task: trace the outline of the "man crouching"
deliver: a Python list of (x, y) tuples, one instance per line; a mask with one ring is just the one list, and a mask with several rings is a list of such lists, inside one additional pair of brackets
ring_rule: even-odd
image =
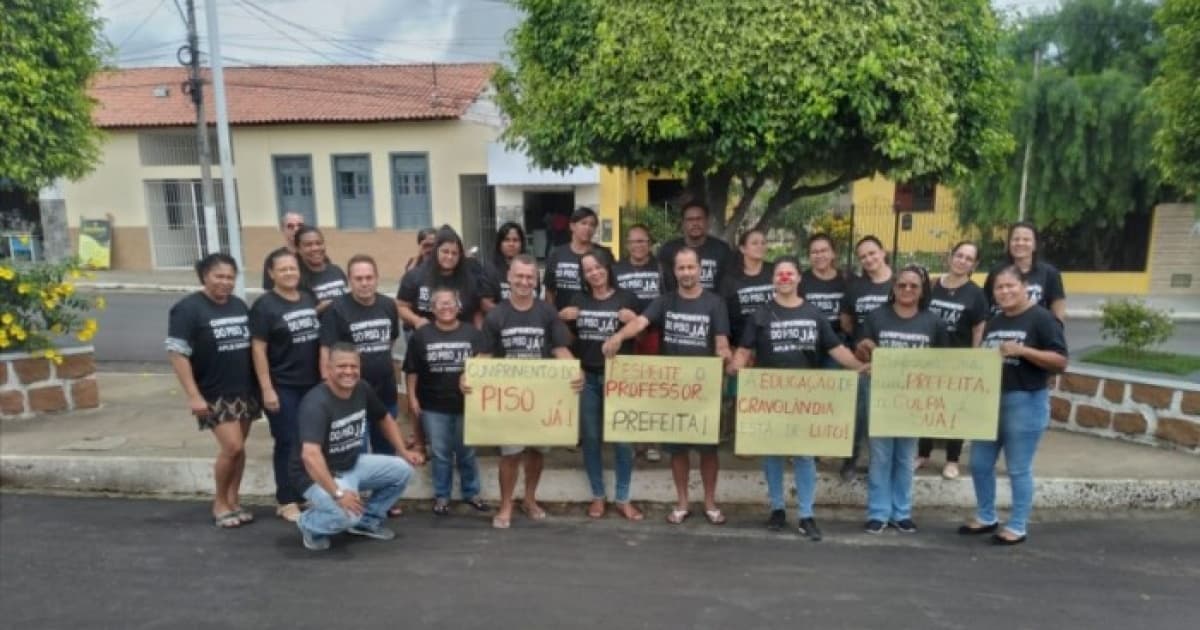
[[(384, 525), (388, 510), (402, 495), (412, 474), (412, 466), (424, 463), (423, 454), (408, 450), (397, 424), (369, 385), (360, 381), (360, 357), (353, 344), (337, 343), (330, 348), (327, 380), (307, 393), (300, 404), (298, 416), (300, 447), (292, 458), (292, 475), (309, 506), (297, 522), (306, 548), (316, 551), (330, 548), (330, 536), (344, 531), (380, 540), (392, 540), (396, 534)], [(383, 435), (396, 451), (398, 456), (365, 453), (368, 422), (378, 422)], [(365, 503), (359, 492), (371, 491)]]

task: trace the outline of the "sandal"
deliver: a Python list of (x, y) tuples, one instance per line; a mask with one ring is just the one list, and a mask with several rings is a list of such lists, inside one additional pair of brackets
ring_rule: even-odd
[(532, 520), (538, 521), (546, 519), (548, 513), (535, 503), (532, 507), (523, 503), (520, 508), (522, 512)]
[(666, 518), (668, 523), (677, 525), (681, 524), (691, 516), (690, 510), (677, 508), (669, 512)]
[(463, 502), (479, 512), (490, 512), (491, 506), (483, 500), (477, 496), (464, 501)]
[(445, 516), (449, 515), (449, 502), (443, 498), (438, 498), (434, 504), (432, 510), (435, 515), (441, 516)]
[(710, 524), (717, 525), (723, 525), (726, 521), (726, 519), (722, 512), (719, 508), (714, 508), (712, 509), (708, 509), (704, 512), (706, 519)]
[(587, 512), (588, 517), (594, 519), (599, 519), (604, 516), (606, 509), (605, 499), (594, 499), (588, 509)]
[(620, 503), (619, 502), (614, 504), (617, 512), (627, 520), (632, 521), (640, 521), (644, 519), (644, 514), (629, 502)]
[(241, 524), (247, 524), (252, 522), (256, 519), (251, 512), (243, 508), (239, 507), (235, 511), (237, 517)]
[(507, 518), (503, 518), (498, 515), (492, 517), (492, 527), (496, 529), (509, 529), (511, 525), (511, 521)]
[(947, 462), (942, 471), (943, 478), (950, 480), (957, 479), (960, 475), (958, 464), (955, 462)]
[(400, 505), (396, 505), (388, 510), (387, 514), (389, 518), (394, 518), (402, 516), (404, 514), (403, 509)]
[(234, 510), (213, 517), (214, 525), (219, 528), (224, 529), (238, 528), (243, 524), (239, 516), (238, 511)]
[(999, 526), (998, 522), (986, 525), (975, 522), (974, 523), (961, 525), (956, 532), (961, 535), (976, 535), (996, 532)]

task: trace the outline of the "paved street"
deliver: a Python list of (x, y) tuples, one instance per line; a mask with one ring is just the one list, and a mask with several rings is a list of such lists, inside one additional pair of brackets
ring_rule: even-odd
[[(169, 369), (165, 361), (162, 343), (166, 331), (167, 313), (170, 307), (182, 295), (170, 293), (138, 294), (134, 293), (112, 293), (107, 297), (108, 309), (99, 315), (101, 332), (94, 340), (98, 360), (107, 364), (106, 369), (164, 371)], [(1095, 320), (1070, 321), (1067, 327), (1068, 342), (1073, 351), (1104, 343), (1099, 334), (1099, 322)], [(1182, 323), (1176, 323), (1176, 333), (1169, 346), (1174, 351), (1200, 355), (1200, 322)]]
[(1038, 514), (1025, 547), (998, 548), (953, 534), (955, 515), (916, 515), (924, 529), (916, 536), (860, 534), (857, 520), (826, 521), (826, 541), (814, 543), (760, 529), (757, 514), (735, 515), (723, 529), (692, 521), (677, 529), (666, 526), (658, 513), (642, 524), (557, 517), (537, 526), (518, 519), (507, 533), (490, 530), (481, 516), (436, 519), (415, 505), (404, 518), (391, 522), (402, 534), (395, 542), (336, 539), (332, 550), (318, 555), (301, 548), (297, 531), (258, 508), (259, 522), (237, 531), (219, 531), (206, 523), (208, 505), (198, 502), (56, 497), (4, 494), (0, 496), (0, 603), (6, 626), (16, 628), (363, 628), (367, 627), (554, 628), (612, 626), (618, 628), (844, 628), (1193, 628), (1200, 611), (1200, 570), (1195, 561), (1200, 549), (1195, 512), (1120, 514), (1114, 517)]

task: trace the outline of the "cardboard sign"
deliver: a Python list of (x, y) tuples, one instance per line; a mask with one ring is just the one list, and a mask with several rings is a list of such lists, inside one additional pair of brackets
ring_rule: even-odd
[(874, 437), (916, 437), (995, 440), (997, 435), (1001, 375), (1001, 355), (994, 349), (897, 349), (879, 348), (873, 352), (870, 400), (870, 419), (869, 436)]
[(856, 398), (859, 378), (855, 371), (838, 370), (742, 369), (738, 375), (738, 386), (735, 451), (738, 455), (803, 455), (848, 457), (852, 451), (854, 432)]
[(721, 389), (723, 372), (721, 359), (716, 357), (676, 357), (620, 355), (606, 362), (604, 438), (606, 442), (629, 442), (717, 444), (719, 439)]
[(465, 396), (464, 417), (464, 440), (467, 445), (479, 446), (526, 445), (533, 446), (575, 446), (579, 436), (578, 416), (579, 396), (570, 386), (570, 382), (580, 374), (580, 367), (576, 361), (554, 360), (468, 358), (464, 372), (472, 393)]

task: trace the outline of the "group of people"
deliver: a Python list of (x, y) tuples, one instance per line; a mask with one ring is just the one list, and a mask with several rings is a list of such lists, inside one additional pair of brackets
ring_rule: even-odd
[[(893, 270), (879, 238), (865, 236), (853, 246), (862, 274), (840, 271), (834, 239), (820, 233), (807, 240), (807, 269), (794, 255), (766, 261), (766, 233), (756, 228), (741, 234), (735, 249), (709, 234), (710, 209), (698, 201), (682, 207), (682, 237), (661, 244), (655, 257), (650, 230), (636, 225), (625, 234), (626, 255), (619, 260), (593, 240), (598, 220), (592, 209), (578, 208), (569, 218), (570, 241), (549, 251), (541, 275), (519, 224), (501, 225), (490, 257), (468, 258), (460, 238), (449, 226), (419, 233), (420, 253), (408, 264), (395, 299), (378, 293), (378, 267), (370, 255), (354, 254), (343, 270), (329, 260), (320, 231), (291, 213), (280, 224), (287, 245), (270, 253), (264, 265), (264, 294), (249, 307), (232, 293), (237, 267), (228, 255), (210, 254), (196, 265), (202, 288), (171, 308), (167, 344), (169, 356), (201, 429), (211, 429), (218, 443), (212, 518), (218, 527), (240, 527), (254, 518), (238, 501), (249, 424), (265, 410), (274, 442), (277, 514), (298, 524), (305, 547), (322, 550), (339, 531), (386, 540), (395, 535), (385, 524), (416, 467), (430, 460), (435, 515), (449, 515), (456, 470), (462, 503), (479, 512), (494, 512), (482, 498), (475, 450), (464, 444), (464, 397), (472, 391), (463, 369), (468, 357), (578, 360), (580, 448), (591, 493), (587, 516), (601, 519), (609, 508), (602, 455), (605, 362), (620, 353), (721, 357), (727, 374), (727, 396), (736, 397), (736, 374), (745, 367), (857, 370), (860, 376), (853, 454), (842, 466), (843, 478), (853, 479), (864, 440), (869, 447), (866, 533), (915, 532), (911, 490), (914, 471), (931, 453), (932, 441), (867, 436), (871, 361), (875, 348), (994, 347), (1004, 357), (999, 430), (995, 439), (971, 442), (970, 469), (979, 508), (959, 530), (964, 535), (991, 533), (996, 544), (1023, 543), (1033, 500), (1032, 459), (1049, 419), (1048, 376), (1066, 366), (1067, 350), (1063, 334), (1064, 292), (1058, 271), (1037, 257), (1037, 231), (1027, 222), (1009, 228), (1006, 262), (991, 270), (982, 289), (970, 279), (980, 258), (977, 245), (962, 241), (949, 252), (949, 272), (934, 281), (916, 264)], [(510, 528), (516, 509), (534, 521), (547, 518), (536, 497), (547, 448), (532, 445), (500, 447), (500, 501), (490, 520), (495, 529)], [(692, 515), (688, 491), (691, 450), (699, 451), (704, 518), (714, 525), (726, 522), (715, 497), (719, 466), (716, 445), (665, 444), (678, 497), (666, 521), (681, 524)], [(823, 536), (812, 511), (817, 479), (814, 457), (793, 458), (800, 534), (817, 541)], [(635, 446), (612, 443), (615, 480), (612, 509), (631, 522), (645, 518), (630, 497)], [(763, 458), (769, 505), (768, 528), (785, 528), (784, 457)], [(1002, 529), (995, 508), (995, 462), (1004, 450), (1013, 495), (1011, 515)], [(403, 437), (392, 346), (402, 333), (408, 339), (402, 369), (412, 434)], [(955, 478), (962, 442), (949, 441), (943, 476)], [(524, 472), (524, 493), (518, 505), (515, 497), (519, 473)]]

